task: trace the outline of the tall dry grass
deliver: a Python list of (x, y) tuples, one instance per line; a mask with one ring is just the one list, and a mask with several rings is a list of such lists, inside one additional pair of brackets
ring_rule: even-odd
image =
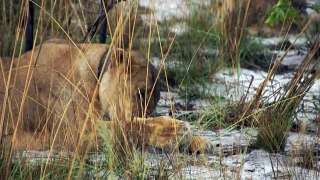
[(227, 58), (231, 60), (231, 65), (233, 69), (239, 69), (240, 65), (240, 49), (242, 45), (244, 36), (246, 36), (246, 25), (248, 17), (249, 12), (249, 8), (251, 5), (251, 0), (245, 1), (242, 4), (243, 0), (239, 3), (235, 3), (230, 0), (220, 1), (219, 15), (221, 22), (219, 27), (220, 33), (220, 50), (221, 57), (224, 62)]
[[(1, 80), (4, 84), (4, 89), (1, 89), (1, 103), (0, 136), (1, 138), (8, 133), (8, 122), (14, 122), (13, 143), (18, 136), (17, 128), (23, 123), (23, 114), (22, 110), (28, 97), (28, 91), (33, 73), (34, 69), (31, 63), (27, 66), (27, 74), (25, 87), (22, 93), (22, 101), (17, 104), (20, 108), (20, 112), (12, 112), (10, 108), (11, 104), (10, 89), (8, 83), (18, 78), (15, 73), (11, 73), (13, 66), (12, 62), (18, 63), (23, 52), (24, 40), (24, 36), (26, 29), (26, 22), (24, 21), (28, 15), (28, 1), (3, 1), (1, 30), (5, 36), (1, 36), (2, 56), (7, 56), (16, 57), (11, 63), (11, 58), (1, 59)], [(46, 1), (29, 1), (34, 4), (35, 10), (34, 47), (47, 39), (55, 37), (61, 37), (69, 40), (73, 44), (82, 40), (88, 26), (88, 22), (92, 22), (97, 15), (96, 12), (100, 5), (94, 2), (84, 1), (73, 2), (71, 1), (59, 1), (50, 0)], [(15, 158), (18, 153), (13, 152), (9, 144), (2, 144), (1, 153), (1, 173), (6, 178), (12, 177), (29, 178), (42, 178), (46, 177), (54, 171), (52, 167), (54, 163), (50, 163), (52, 158), (63, 164), (61, 172), (65, 173), (60, 175), (64, 178), (79, 177), (83, 174), (88, 174), (86, 159), (91, 155), (85, 153), (83, 156), (71, 156), (67, 157), (67, 163), (63, 157), (54, 158), (52, 154), (54, 153), (53, 144), (50, 148), (47, 155), (43, 157), (44, 163), (36, 163), (35, 167), (28, 167), (33, 159), (23, 158)], [(105, 141), (111, 146), (106, 146), (102, 153), (106, 153), (108, 166), (110, 170), (118, 173), (122, 170), (125, 175), (131, 171), (131, 159), (135, 158), (129, 144), (123, 124), (126, 112), (122, 112), (123, 103), (127, 103), (129, 87), (119, 90), (120, 95), (119, 104), (114, 108), (119, 117), (114, 120), (118, 122), (111, 137), (106, 136)], [(119, 5), (116, 9), (115, 17), (111, 17), (118, 22), (108, 25), (111, 38), (111, 46), (120, 46), (126, 37), (128, 43), (135, 32), (126, 30), (130, 15), (126, 14), (127, 10), (134, 10), (136, 6), (129, 4), (124, 5)], [(80, 128), (81, 136), (85, 130), (87, 122), (91, 121), (88, 115), (82, 128)], [(99, 171), (102, 166), (92, 162), (94, 171)], [(13, 113), (18, 113), (18, 119), (10, 119), (9, 115)], [(72, 130), (72, 125), (66, 122), (62, 122), (55, 125), (63, 124), (69, 126)], [(39, 117), (33, 121), (41, 123), (41, 117)], [(50, 134), (51, 137), (59, 137), (59, 134)], [(61, 121), (64, 121), (64, 114), (61, 114)], [(131, 33), (124, 38), (125, 32)], [(129, 80), (132, 77), (126, 77), (125, 81)], [(77, 88), (77, 83), (71, 85)], [(53, 107), (43, 107), (49, 110)], [(68, 109), (68, 103), (64, 109)], [(10, 76), (4, 76), (5, 73)], [(11, 34), (7, 32), (15, 32)], [(10, 67), (5, 69), (4, 67)]]

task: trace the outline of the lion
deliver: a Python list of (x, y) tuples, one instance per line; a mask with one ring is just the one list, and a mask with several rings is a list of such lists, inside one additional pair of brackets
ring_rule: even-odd
[(153, 146), (167, 151), (171, 151), (183, 147), (190, 152), (205, 151), (211, 147), (209, 142), (199, 137), (191, 135), (187, 123), (165, 116), (156, 117), (148, 116), (153, 114), (160, 97), (160, 92), (156, 82), (158, 73), (155, 67), (137, 51), (120, 49), (110, 45), (90, 43), (84, 44), (76, 44), (71, 41), (59, 39), (54, 39), (41, 44), (30, 51), (17, 58), (2, 58), (0, 62), (0, 123), (0, 137), (5, 148), (11, 147), (15, 151), (32, 150), (45, 150), (49, 149), (82, 152), (97, 150), (104, 146), (106, 138), (114, 135), (119, 127), (121, 133), (127, 134), (127, 139), (135, 145)]

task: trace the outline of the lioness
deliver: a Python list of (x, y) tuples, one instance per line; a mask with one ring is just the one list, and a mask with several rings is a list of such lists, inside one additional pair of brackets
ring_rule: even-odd
[(1, 59), (0, 88), (0, 111), (1, 119), (0, 134), (5, 148), (12, 144), (13, 149), (18, 150), (33, 149), (31, 150), (61, 149), (75, 151), (83, 151), (100, 147), (104, 142), (101, 133), (105, 135), (113, 135), (116, 122), (122, 122), (122, 130), (130, 135), (129, 140), (139, 142), (168, 150), (172, 150), (182, 145), (187, 145), (191, 151), (195, 151), (206, 148), (207, 142), (200, 138), (189, 135), (187, 125), (180, 121), (165, 117), (159, 117), (146, 119), (137, 117), (144, 117), (154, 111), (159, 98), (159, 91), (156, 85), (157, 70), (139, 53), (135, 51), (126, 51), (122, 49), (114, 48), (104, 44), (74, 44), (65, 40), (55, 39), (39, 45), (33, 50), (13, 59), (5, 58)]

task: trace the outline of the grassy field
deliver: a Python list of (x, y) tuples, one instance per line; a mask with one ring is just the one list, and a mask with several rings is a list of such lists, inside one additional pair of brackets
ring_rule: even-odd
[[(259, 38), (268, 36), (277, 37), (281, 35), (286, 36), (291, 33), (309, 39), (312, 45), (313, 39), (319, 29), (319, 12), (310, 18), (298, 19), (307, 16), (298, 10), (298, 16), (279, 21), (274, 27), (269, 27), (264, 23), (268, 15), (268, 9), (279, 1), (261, 1), (261, 6), (265, 7), (265, 11), (254, 14), (258, 2), (247, 0), (243, 2), (255, 3), (251, 6), (246, 4), (234, 6), (226, 1), (210, 0), (208, 4), (203, 5), (190, 1), (190, 10), (186, 16), (173, 18), (157, 21), (153, 8), (139, 7), (137, 1), (124, 2), (125, 9), (117, 5), (108, 14), (107, 33), (100, 26), (95, 35), (90, 34), (87, 43), (98, 43), (107, 34), (106, 43), (121, 41), (118, 45), (124, 48), (138, 50), (149, 60), (156, 56), (161, 62), (161, 73), (159, 78), (163, 91), (174, 91), (187, 103), (201, 98), (211, 102), (212, 108), (199, 111), (191, 110), (187, 113), (176, 117), (190, 122), (199, 128), (212, 130), (251, 127), (258, 130), (257, 141), (247, 148), (261, 148), (271, 153), (283, 153), (287, 135), (291, 131), (294, 119), (300, 107), (303, 98), (316, 80), (320, 78), (320, 69), (318, 68), (320, 47), (319, 42), (313, 46), (306, 46), (308, 54), (294, 76), (284, 88), (283, 93), (273, 94), (274, 102), (270, 103), (262, 96), (267, 84), (279, 71), (283, 57), (276, 61), (267, 46), (262, 44)], [(151, 165), (147, 161), (156, 153), (151, 150), (145, 151), (133, 147), (120, 152), (112, 145), (107, 146), (100, 152), (89, 154), (78, 154), (58, 152), (52, 155), (46, 152), (32, 156), (32, 152), (15, 153), (10, 157), (10, 145), (4, 144), (0, 150), (0, 176), (5, 175), (10, 179), (112, 179), (116, 178), (141, 179), (160, 179), (183, 178), (181, 169), (188, 165), (213, 166), (208, 164), (205, 155), (186, 154), (182, 159), (177, 152), (168, 153), (166, 158)], [(34, 7), (34, 47), (51, 38), (69, 39), (75, 42), (82, 42), (86, 33), (98, 16), (102, 6), (98, 1), (92, 1), (35, 0), (30, 2)], [(14, 0), (10, 1), (0, 0), (0, 57), (18, 57), (24, 53), (25, 45), (26, 20), (29, 14), (28, 1), (22, 1)], [(205, 93), (212, 90), (210, 85), (215, 83), (214, 74), (225, 68), (230, 69), (232, 74), (236, 74), (243, 68), (267, 71), (267, 76), (256, 90), (253, 98), (248, 100), (247, 94), (240, 95), (236, 102), (218, 95)], [(304, 154), (301, 166), (306, 168), (318, 170), (314, 165), (314, 159), (318, 159), (318, 154), (311, 152)], [(179, 34), (174, 32), (171, 28), (178, 24), (186, 25), (185, 33)], [(290, 44), (285, 47), (285, 40), (275, 48), (282, 49), (286, 53), (296, 45)], [(216, 165), (221, 173), (219, 177), (226, 178), (223, 165)], [(121, 20), (125, 24), (122, 28), (117, 26)], [(1, 124), (6, 120), (1, 116), (0, 120)], [(240, 174), (235, 174), (235, 178), (240, 178)], [(142, 17), (150, 18), (144, 21)], [(264, 2), (270, 3), (267, 7)], [(320, 112), (319, 108), (314, 111)]]

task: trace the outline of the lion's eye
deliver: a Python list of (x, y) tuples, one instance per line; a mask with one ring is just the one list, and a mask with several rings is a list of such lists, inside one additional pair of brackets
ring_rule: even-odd
[(145, 92), (145, 89), (139, 89), (138, 87), (138, 90), (137, 95), (139, 99), (145, 99), (145, 94), (146, 96)]

